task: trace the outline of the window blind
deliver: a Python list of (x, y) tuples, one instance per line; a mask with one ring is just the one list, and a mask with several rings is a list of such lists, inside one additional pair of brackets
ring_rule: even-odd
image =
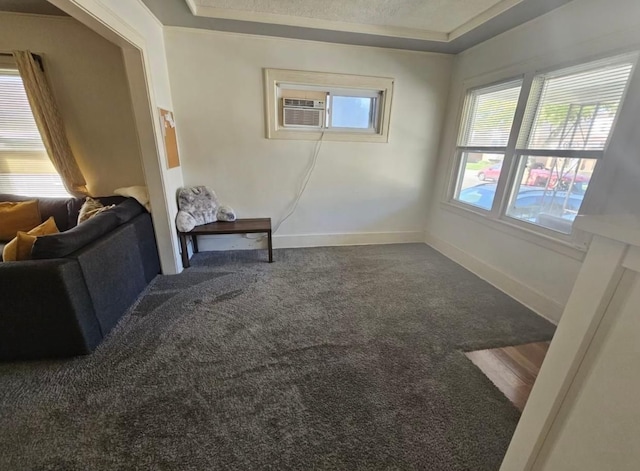
[(17, 71), (2, 69), (0, 73), (0, 193), (8, 193), (29, 196), (68, 196), (61, 180), (47, 154), (29, 104), (22, 80)]
[(45, 149), (32, 113), (21, 78), (17, 72), (7, 71), (0, 71), (0, 78), (0, 120), (0, 150), (23, 151), (35, 151), (44, 152)]
[(521, 81), (519, 80), (471, 91), (467, 96), (463, 124), (459, 138), (459, 146), (476, 148), (491, 147), (506, 147), (508, 142), (521, 89)]
[(531, 100), (526, 112), (518, 145), (519, 149), (554, 150), (584, 150), (603, 151), (607, 143), (633, 67), (633, 61), (628, 58), (622, 61), (590, 63), (587, 69), (583, 66), (536, 77), (532, 94), (539, 93), (539, 99)]

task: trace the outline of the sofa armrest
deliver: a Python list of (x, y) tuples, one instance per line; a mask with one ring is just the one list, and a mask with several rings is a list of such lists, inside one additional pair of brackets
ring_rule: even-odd
[(102, 333), (106, 336), (130, 307), (147, 285), (144, 273), (144, 269), (135, 230), (132, 224), (124, 224), (68, 257), (78, 261), (94, 310), (96, 318), (100, 325)]
[(70, 259), (51, 259), (0, 263), (0, 359), (23, 359), (67, 356), (88, 353), (100, 342), (103, 336), (96, 318), (89, 294), (78, 262)]

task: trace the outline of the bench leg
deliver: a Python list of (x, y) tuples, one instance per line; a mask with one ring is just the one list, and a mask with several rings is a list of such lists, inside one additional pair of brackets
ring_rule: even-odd
[(189, 257), (188, 253), (186, 236), (184, 233), (180, 233), (179, 236), (181, 248), (181, 252), (183, 267), (188, 269), (190, 265), (189, 261)]
[(268, 232), (268, 259), (269, 263), (272, 263), (273, 261), (272, 239), (272, 232), (270, 229)]
[(193, 247), (193, 251), (194, 253), (198, 253), (199, 251), (198, 246), (197, 237), (194, 233), (194, 235), (191, 235), (191, 238)]

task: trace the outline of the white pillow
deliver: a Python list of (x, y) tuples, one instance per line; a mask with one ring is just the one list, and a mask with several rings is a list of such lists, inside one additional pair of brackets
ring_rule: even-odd
[(135, 199), (149, 212), (151, 212), (151, 208), (150, 203), (148, 192), (146, 186), (133, 186), (129, 187), (124, 187), (116, 189), (113, 194), (126, 197), (131, 197)]

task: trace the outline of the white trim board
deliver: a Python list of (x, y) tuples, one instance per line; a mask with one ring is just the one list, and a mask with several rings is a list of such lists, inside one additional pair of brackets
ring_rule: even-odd
[(318, 247), (323, 246), (377, 245), (408, 243), (424, 243), (424, 233), (421, 231), (408, 231), (404, 232), (355, 233), (316, 234), (290, 235), (273, 236), (274, 248)]
[(456, 27), (452, 31), (446, 32), (398, 26), (343, 22), (323, 19), (234, 9), (218, 8), (199, 4), (194, 0), (185, 0), (193, 16), (282, 25), (336, 31), (340, 31), (400, 38), (433, 41), (446, 43), (455, 39), (503, 13), (524, 0), (502, 0), (481, 13)]
[(394, 51), (398, 53), (417, 54), (431, 56), (438, 56), (451, 57), (452, 53), (408, 49), (370, 45), (332, 42), (310, 39), (299, 38), (280, 36), (268, 36), (257, 33), (252, 33), (212, 29), (200, 28), (196, 28), (191, 26), (169, 25), (164, 26), (165, 31), (178, 31), (183, 33), (208, 35), (209, 34), (229, 36), (234, 36), (240, 38), (256, 38), (262, 41), (282, 41), (296, 43), (302, 42), (316, 45), (319, 43), (332, 47), (353, 48), (376, 49), (384, 51)]
[(470, 254), (452, 245), (445, 241), (433, 236), (427, 232), (425, 236), (425, 243), (430, 246), (448, 258), (459, 264), (493, 286), (524, 305), (542, 317), (557, 325), (564, 310), (564, 306), (554, 300), (516, 280), (494, 267), (489, 265)]
[[(273, 248), (293, 248), (362, 245), (378, 245), (408, 243), (424, 243), (424, 231), (401, 231), (399, 232), (357, 233), (300, 234), (296, 235), (273, 235)], [(239, 250), (266, 249), (266, 238), (259, 234), (248, 234), (249, 238), (242, 235), (206, 235), (198, 236), (198, 246), (201, 251), (214, 250)]]

